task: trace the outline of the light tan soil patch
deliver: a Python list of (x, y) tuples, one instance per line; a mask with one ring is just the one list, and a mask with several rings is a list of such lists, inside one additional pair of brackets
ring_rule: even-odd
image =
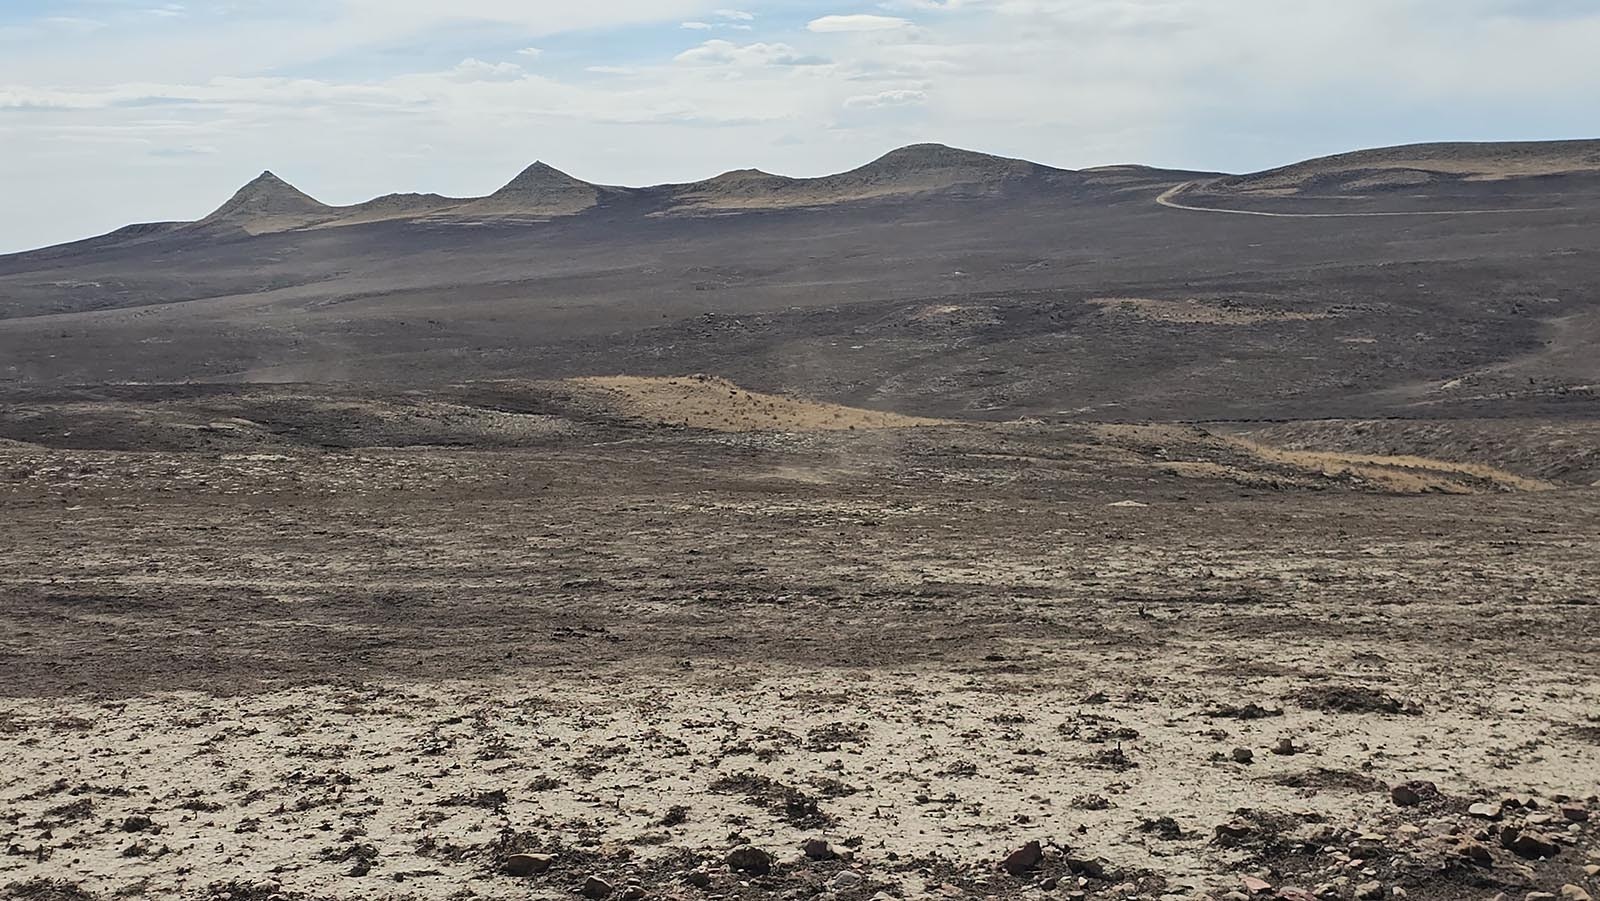
[(567, 383), (592, 394), (595, 398), (629, 416), (663, 424), (725, 432), (782, 431), (824, 431), (910, 428), (950, 424), (945, 421), (882, 412), (746, 390), (725, 379), (704, 375), (676, 377), (607, 376), (572, 379)]

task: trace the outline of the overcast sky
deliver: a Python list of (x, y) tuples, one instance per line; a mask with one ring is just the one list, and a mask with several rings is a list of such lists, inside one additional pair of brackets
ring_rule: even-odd
[(936, 141), (1070, 168), (1124, 162), (1244, 172), (1357, 147), (1430, 140), (1539, 139), (1600, 136), (1600, 0), (787, 0), (229, 0), (164, 3), (141, 0), (0, 0), (0, 252), (50, 244), (140, 221), (198, 218), (266, 168), (328, 203), (350, 203), (395, 190), (477, 195), (490, 192), (536, 158), (590, 181), (632, 185), (694, 180), (742, 166), (801, 176), (844, 170), (906, 143)]

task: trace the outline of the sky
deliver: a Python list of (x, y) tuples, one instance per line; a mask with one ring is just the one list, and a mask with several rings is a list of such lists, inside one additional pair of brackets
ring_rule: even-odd
[(1432, 141), (1600, 137), (1600, 0), (215, 0), (0, 0), (0, 253), (78, 239), (134, 222), (200, 218), (266, 168), (327, 203), (353, 203), (396, 190), (486, 195), (536, 159), (593, 182), (629, 185), (692, 181), (741, 167), (805, 177), (850, 169), (904, 144), (933, 141), (1070, 168), (1125, 162), (1242, 173), (1354, 148)]

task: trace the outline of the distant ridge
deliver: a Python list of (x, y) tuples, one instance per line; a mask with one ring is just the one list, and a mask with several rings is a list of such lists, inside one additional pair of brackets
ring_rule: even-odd
[(754, 170), (738, 170), (703, 181), (676, 186), (680, 206), (687, 211), (746, 210), (823, 205), (862, 200), (937, 193), (989, 194), (1029, 179), (1053, 179), (1060, 183), (1075, 173), (1029, 162), (928, 143), (902, 147), (849, 172), (809, 179), (788, 178)]
[(596, 185), (570, 175), (543, 162), (534, 162), (496, 192), (482, 198), (452, 198), (434, 194), (392, 194), (350, 206), (326, 206), (268, 171), (242, 187), (228, 202), (196, 224), (208, 227), (240, 228), (253, 235), (310, 227), (323, 228), (393, 220), (466, 221), (494, 218), (555, 218), (580, 214), (610, 199), (635, 199), (656, 204), (655, 216), (784, 209), (933, 194), (988, 195), (1032, 180), (1041, 184), (1064, 184), (1074, 173), (1029, 162), (924, 142), (900, 148), (848, 172), (814, 178), (792, 178), (751, 169), (737, 170), (698, 182), (649, 188), (627, 188)]
[(1356, 151), (1317, 158), (1257, 173), (1221, 179), (1208, 187), (1217, 192), (1274, 194), (1313, 193), (1344, 194), (1417, 188), (1452, 183), (1490, 182), (1564, 175), (1600, 173), (1600, 139), (1539, 142), (1464, 142), (1416, 144)]
[(464, 223), (496, 219), (556, 219), (618, 202), (651, 217), (720, 215), (936, 196), (971, 198), (1002, 195), (1117, 196), (1127, 192), (1156, 194), (1193, 182), (1186, 196), (1294, 196), (1300, 194), (1353, 195), (1437, 187), (1446, 188), (1517, 179), (1600, 174), (1600, 140), (1415, 144), (1334, 155), (1248, 175), (1172, 170), (1129, 164), (1070, 170), (933, 143), (919, 143), (895, 149), (864, 165), (842, 173), (811, 178), (788, 177), (748, 167), (698, 181), (641, 188), (595, 185), (537, 161), (490, 196), (457, 199), (436, 194), (398, 193), (343, 207), (325, 205), (267, 170), (239, 189), (226, 203), (200, 221), (131, 227), (86, 241), (119, 245), (197, 229), (263, 234), (307, 228), (328, 228), (389, 221)]

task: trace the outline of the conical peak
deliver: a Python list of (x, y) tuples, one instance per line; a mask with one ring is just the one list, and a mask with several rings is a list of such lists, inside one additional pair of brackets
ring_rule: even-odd
[(322, 213), (330, 209), (269, 171), (264, 171), (242, 187), (226, 203), (207, 218), (211, 220), (224, 219), (247, 219), (294, 214)]
[(588, 184), (541, 161), (536, 161), (521, 172), (498, 193), (515, 190), (546, 189), (553, 187), (569, 188)]

